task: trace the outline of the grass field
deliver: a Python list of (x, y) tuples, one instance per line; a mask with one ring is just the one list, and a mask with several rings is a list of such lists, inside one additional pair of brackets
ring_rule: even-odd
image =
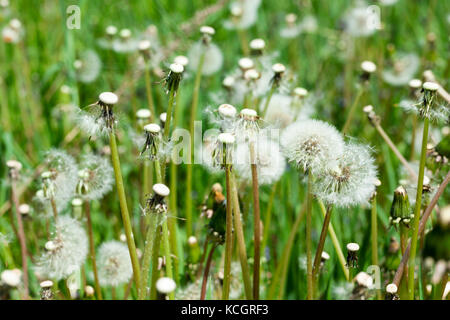
[(271, 1), (265, 0), (219, 1), (112, 1), (0, 0), (0, 164), (0, 299), (353, 299), (403, 299), (434, 300), (449, 299), (450, 246), (449, 165), (450, 1), (414, 1)]

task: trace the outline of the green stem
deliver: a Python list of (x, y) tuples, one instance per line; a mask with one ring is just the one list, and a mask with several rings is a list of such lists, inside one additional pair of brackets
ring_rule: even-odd
[(152, 271), (151, 278), (150, 295), (150, 299), (155, 300), (157, 295), (156, 290), (156, 280), (157, 282), (159, 276), (158, 263), (160, 248), (162, 235), (161, 226), (157, 225), (159, 226), (156, 226), (156, 233), (153, 246), (152, 255)]
[(331, 220), (332, 210), (333, 209), (331, 205), (329, 205), (326, 210), (326, 215), (325, 215), (323, 224), (317, 249), (316, 252), (314, 261), (313, 274), (314, 283), (317, 285), (318, 283), (319, 275), (319, 271), (321, 260), (322, 255), (329, 226)]
[(426, 116), (424, 119), (422, 143), (420, 163), (419, 168), (419, 172), (417, 190), (416, 202), (414, 214), (413, 227), (413, 231), (411, 243), (411, 248), (409, 262), (408, 282), (408, 286), (409, 296), (410, 300), (414, 300), (414, 281), (415, 261), (417, 248), (417, 244), (419, 229), (419, 225), (421, 208), (423, 183), (425, 165), (426, 157), (426, 151), (428, 136), (429, 120)]
[(153, 97), (151, 87), (151, 77), (150, 70), (147, 65), (144, 73), (145, 79), (146, 91), (149, 108), (151, 112), (151, 122), (154, 122), (155, 120), (156, 113), (154, 105)]
[[(376, 194), (374, 194), (374, 195), (371, 202), (371, 231), (372, 259), (372, 265), (377, 266), (379, 265), (378, 254), (378, 236), (377, 209), (377, 205)], [(381, 301), (381, 291), (377, 289), (377, 299)]]
[(312, 185), (312, 174), (308, 172), (307, 200), (306, 219), (306, 239), (307, 261), (307, 299), (312, 301), (314, 292), (313, 283), (313, 279), (312, 258), (312, 241), (311, 237), (312, 227), (312, 189), (311, 191)]
[(244, 285), (245, 294), (247, 299), (250, 300), (252, 299), (252, 291), (250, 277), (250, 273), (247, 258), (244, 233), (241, 218), (241, 213), (239, 203), (238, 195), (235, 178), (233, 174), (231, 174), (230, 181), (232, 196), (232, 203), (234, 215), (234, 221), (236, 233), (239, 255), (241, 266)]
[(153, 245), (156, 233), (155, 213), (151, 212), (150, 211), (148, 221), (148, 226), (147, 230), (145, 243), (142, 264), (142, 274), (140, 287), (138, 296), (139, 300), (143, 300), (147, 297), (147, 292), (148, 278), (150, 266), (150, 262), (152, 254)]
[(130, 216), (128, 210), (123, 180), (120, 166), (120, 162), (117, 145), (114, 129), (112, 128), (109, 135), (111, 154), (112, 161), (115, 174), (115, 177), (121, 212), (124, 228), (127, 240), (127, 243), (133, 268), (134, 280), (137, 288), (139, 288), (140, 282), (140, 272), (139, 261), (137, 256), (133, 233), (130, 220)]
[(357, 92), (355, 99), (353, 102), (353, 103), (347, 116), (347, 118), (342, 130), (342, 134), (344, 134), (345, 135), (348, 131), (355, 112), (359, 101), (364, 91), (364, 87), (365, 86), (361, 85)]
[(232, 200), (231, 199), (231, 194), (232, 194), (230, 182), (231, 165), (227, 163), (225, 168), (226, 180), (226, 199), (227, 203), (226, 208), (226, 225), (225, 248), (225, 252), (224, 275), (223, 287), (222, 296), (222, 300), (229, 300), (230, 282), (230, 276), (232, 253), (232, 227), (233, 223), (231, 207)]
[(276, 89), (276, 87), (273, 83), (271, 87), (271, 88), (267, 97), (263, 110), (262, 114), (262, 118), (265, 118), (269, 105), (271, 99)]
[[(166, 273), (167, 277), (173, 279), (172, 259), (171, 254), (169, 236), (168, 225), (167, 221), (167, 217), (166, 215), (162, 224), (162, 228), (163, 246), (165, 257)], [(169, 295), (169, 300), (174, 300), (175, 298), (175, 294), (173, 290)]]
[(262, 249), (265, 250), (267, 243), (269, 235), (270, 228), (272, 216), (272, 212), (273, 202), (276, 194), (278, 183), (277, 181), (272, 187), (272, 188), (268, 204), (267, 203), (267, 208), (265, 216), (264, 225), (263, 238), (261, 246)]
[(192, 217), (193, 206), (192, 197), (193, 170), (194, 148), (194, 124), (196, 117), (201, 79), (205, 53), (202, 51), (196, 73), (192, 102), (191, 109), (191, 115), (189, 125), (190, 141), (190, 145), (189, 160), (187, 164), (187, 187), (186, 194), (187, 192), (186, 207), (186, 219), (187, 235), (188, 237), (192, 235), (192, 228), (193, 224)]
[(103, 300), (101, 288), (98, 275), (96, 260), (95, 246), (93, 234), (92, 220), (91, 218), (90, 205), (88, 201), (85, 201), (85, 209), (87, 225), (89, 241), (90, 256), (91, 256), (94, 278), (95, 290), (97, 297), (98, 300)]

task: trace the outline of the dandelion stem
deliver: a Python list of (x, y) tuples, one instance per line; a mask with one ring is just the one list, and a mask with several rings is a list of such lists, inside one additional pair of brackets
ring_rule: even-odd
[(415, 262), (418, 236), (419, 232), (419, 226), (421, 207), (422, 200), (423, 182), (425, 165), (426, 157), (426, 151), (428, 136), (429, 120), (426, 116), (424, 119), (424, 124), (422, 142), (418, 182), (417, 188), (416, 203), (415, 207), (412, 233), (411, 246), (411, 250), (409, 262), (408, 284), (409, 298), (410, 300), (414, 300), (414, 280)]
[[(378, 254), (378, 225), (377, 208), (377, 204), (376, 195), (375, 193), (373, 197), (371, 200), (371, 230), (372, 260), (372, 265), (378, 266), (379, 265)], [(381, 301), (381, 292), (378, 288), (377, 291), (377, 299)]]
[(21, 250), (22, 266), (23, 282), (24, 290), (24, 299), (29, 299), (29, 282), (27, 261), (28, 257), (26, 241), (26, 237), (25, 235), (22, 217), (19, 211), (19, 200), (17, 196), (16, 189), (16, 184), (14, 180), (15, 179), (11, 179), (11, 200), (15, 207), (15, 212), (17, 221), (18, 237), (20, 245)]
[(272, 84), (271, 88), (267, 97), (266, 100), (262, 114), (262, 118), (265, 118), (270, 102), (271, 99), (276, 89), (276, 85)]
[(186, 207), (186, 221), (187, 235), (188, 237), (192, 235), (192, 227), (193, 223), (192, 218), (193, 205), (192, 198), (193, 168), (194, 150), (194, 122), (195, 122), (198, 104), (200, 86), (205, 55), (205, 51), (203, 51), (200, 56), (198, 67), (197, 67), (192, 100), (190, 120), (189, 125), (190, 141), (190, 145), (189, 160), (187, 164), (187, 187), (186, 194), (187, 192)]
[[(346, 267), (346, 260), (341, 248), (340, 243), (338, 239), (334, 230), (332, 222), (330, 220), (330, 224), (328, 230), (337, 255), (342, 269), (347, 280), (347, 282), (350, 278), (349, 275), (349, 271)], [(325, 206), (321, 200), (318, 201), (321, 211), (324, 217), (326, 216), (326, 211)]]
[(364, 91), (364, 87), (365, 86), (361, 85), (357, 92), (356, 96), (351, 107), (349, 112), (347, 116), (347, 118), (342, 130), (342, 134), (344, 134), (345, 135), (348, 131), (355, 112), (358, 105), (358, 103)]
[(209, 252), (205, 267), (203, 277), (202, 283), (200, 300), (205, 300), (206, 295), (207, 283), (210, 269), (212, 260), (213, 254), (217, 245), (215, 242)]
[(150, 115), (151, 122), (154, 122), (155, 120), (156, 111), (155, 110), (152, 92), (151, 87), (151, 76), (150, 69), (146, 66), (144, 74), (145, 79), (146, 91), (149, 108), (151, 112), (151, 117)]
[(152, 273), (151, 278), (150, 295), (150, 299), (155, 300), (157, 295), (156, 290), (156, 280), (157, 282), (159, 276), (158, 263), (160, 248), (162, 235), (161, 226), (157, 226), (156, 231), (156, 233), (153, 246), (152, 261)]
[(120, 162), (114, 128), (112, 128), (109, 136), (112, 162), (114, 170), (117, 189), (121, 211), (121, 213), (129, 251), (132, 264), (135, 283), (137, 288), (139, 288), (140, 282), (140, 270), (133, 233), (130, 220), (130, 216), (128, 210), (123, 180), (120, 166)]
[(251, 168), (252, 178), (253, 202), (254, 210), (254, 257), (253, 290), (253, 296), (254, 300), (259, 300), (259, 294), (260, 272), (260, 250), (261, 232), (260, 215), (259, 192), (258, 176), (257, 169), (256, 158), (255, 141), (251, 141), (249, 145), (250, 153)]
[[(171, 254), (169, 236), (168, 226), (167, 219), (167, 214), (162, 224), (162, 228), (163, 246), (165, 256), (166, 272), (167, 277), (173, 279), (172, 259)], [(173, 300), (175, 299), (174, 292), (173, 290), (169, 295), (169, 300)]]
[(231, 164), (225, 163), (226, 187), (226, 225), (225, 248), (225, 253), (224, 276), (222, 296), (222, 300), (229, 300), (230, 282), (230, 276), (232, 253), (232, 227), (233, 223), (231, 206), (232, 200), (232, 195), (230, 180), (231, 168)]
[(156, 228), (157, 224), (155, 222), (155, 213), (151, 212), (149, 214), (147, 231), (146, 236), (143, 256), (142, 261), (142, 274), (140, 287), (139, 292), (139, 300), (143, 300), (147, 297), (147, 292), (148, 278), (150, 266), (150, 262), (152, 255), (153, 245), (156, 234)]
[(312, 256), (312, 241), (311, 237), (312, 227), (312, 189), (311, 191), (312, 185), (312, 174), (308, 173), (307, 197), (306, 221), (306, 239), (307, 261), (307, 300), (313, 300), (313, 294), (314, 290), (313, 285), (314, 284), (313, 279)]
[(329, 226), (333, 209), (332, 205), (328, 205), (326, 209), (326, 213), (325, 215), (323, 224), (318, 245), (316, 252), (314, 261), (313, 274), (313, 278), (315, 283), (317, 284), (319, 276), (319, 271), (321, 260), (322, 255)]
[(244, 29), (238, 29), (238, 35), (241, 43), (242, 51), (244, 56), (249, 56), (250, 52), (250, 50), (248, 44), (246, 32)]
[(236, 231), (236, 235), (241, 266), (244, 285), (245, 294), (247, 299), (252, 300), (252, 290), (250, 277), (250, 273), (247, 259), (247, 255), (246, 251), (245, 240), (241, 218), (241, 213), (240, 209), (239, 204), (238, 194), (236, 186), (236, 180), (233, 173), (231, 174), (230, 181), (232, 196), (232, 203), (234, 215), (234, 222)]
[(272, 188), (268, 203), (263, 226), (264, 226), (263, 238), (261, 246), (262, 250), (265, 250), (267, 243), (269, 235), (270, 227), (271, 223), (273, 202), (275, 197), (278, 185), (277, 181), (272, 187)]
[(88, 201), (85, 201), (84, 205), (85, 207), (86, 218), (88, 235), (89, 239), (89, 247), (92, 264), (93, 272), (94, 276), (95, 290), (97, 297), (98, 300), (103, 300), (98, 274), (96, 261), (95, 246), (94, 242), (93, 233), (91, 214), (90, 205)]

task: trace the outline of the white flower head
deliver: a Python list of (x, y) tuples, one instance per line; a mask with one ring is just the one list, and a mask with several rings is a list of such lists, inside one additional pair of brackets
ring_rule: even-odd
[(130, 255), (126, 244), (114, 240), (103, 243), (99, 248), (97, 257), (99, 281), (101, 285), (115, 287), (121, 284), (126, 283), (131, 279), (133, 272)]
[(221, 50), (215, 43), (210, 43), (205, 45), (202, 41), (198, 41), (192, 45), (188, 53), (189, 65), (188, 63), (189, 70), (196, 71), (200, 62), (200, 58), (204, 53), (204, 58), (202, 68), (202, 74), (207, 76), (211, 75), (215, 73), (221, 69), (223, 64), (223, 55)]
[(97, 200), (101, 198), (112, 189), (114, 179), (113, 176), (113, 170), (108, 159), (107, 158), (92, 154), (86, 154), (81, 159), (80, 166), (81, 170), (78, 172), (79, 180), (77, 187), (77, 195), (87, 200)]
[(332, 167), (318, 176), (313, 186), (313, 190), (314, 194), (325, 202), (340, 207), (344, 207), (367, 204), (374, 192), (376, 187), (377, 171), (374, 160), (371, 154), (371, 149), (364, 145), (351, 142), (346, 144), (344, 149), (340, 156), (337, 156), (337, 160)]
[(335, 158), (340, 156), (344, 149), (344, 142), (342, 136), (334, 127), (327, 123), (319, 120), (303, 120), (294, 123), (287, 127), (283, 132), (281, 138), (281, 145), (288, 160), (299, 168), (305, 171), (309, 171), (314, 175), (324, 172)]
[[(280, 179), (286, 167), (286, 161), (280, 150), (279, 146), (276, 142), (269, 139), (265, 134), (261, 133), (257, 138), (257, 142), (255, 144), (256, 163), (258, 172), (258, 181), (261, 185), (274, 183)], [(233, 166), (240, 178), (246, 181), (251, 181), (252, 177), (251, 170), (251, 162), (248, 142), (241, 141), (237, 146), (234, 156), (233, 162)]]
[(387, 69), (383, 70), (382, 75), (384, 81), (391, 85), (396, 86), (403, 86), (407, 84), (411, 81), (418, 70), (420, 64), (420, 60), (418, 56), (414, 54), (402, 54), (397, 57), (393, 63), (393, 67), (391, 69)]
[(54, 234), (51, 241), (46, 243), (46, 252), (40, 258), (35, 269), (39, 275), (58, 280), (66, 278), (79, 269), (85, 261), (88, 251), (88, 241), (86, 232), (81, 226), (80, 222), (68, 216), (59, 216), (55, 226)]
[(80, 82), (85, 83), (90, 83), (96, 80), (99, 75), (101, 71), (102, 66), (102, 62), (100, 58), (96, 52), (92, 50), (86, 50), (81, 53), (79, 59), (74, 62), (75, 69), (77, 78)]
[(368, 6), (363, 3), (359, 3), (357, 6), (352, 8), (346, 12), (343, 19), (345, 26), (345, 31), (350, 35), (354, 37), (367, 37), (375, 33), (376, 29), (376, 23), (379, 19), (374, 11), (369, 9)]

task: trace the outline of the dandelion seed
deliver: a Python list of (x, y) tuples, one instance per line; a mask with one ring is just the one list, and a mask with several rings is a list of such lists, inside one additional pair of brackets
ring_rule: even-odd
[(46, 276), (53, 279), (58, 280), (66, 278), (79, 269), (86, 259), (88, 251), (88, 242), (86, 233), (78, 221), (68, 216), (60, 216), (56, 222), (54, 234), (51, 241), (47, 242), (46, 246), (46, 251), (39, 259), (36, 266), (36, 271), (41, 277)]
[(354, 143), (347, 143), (339, 156), (332, 156), (331, 159), (336, 159), (328, 169), (317, 176), (317, 179), (313, 187), (313, 193), (325, 202), (329, 204), (333, 204), (340, 207), (344, 207), (356, 205), (367, 205), (375, 190), (375, 183), (377, 176), (377, 170), (375, 165), (375, 161), (371, 155), (371, 150), (366, 146)]
[(292, 124), (283, 131), (281, 138), (281, 144), (288, 161), (294, 164), (299, 168), (305, 171), (309, 171), (314, 175), (324, 172), (328, 168), (335, 158), (340, 156), (344, 150), (344, 144), (343, 139), (338, 131), (332, 126), (325, 122), (317, 120), (304, 120)]
[(126, 245), (118, 241), (113, 240), (104, 243), (99, 247), (97, 257), (99, 281), (102, 286), (111, 286), (116, 287), (121, 284), (126, 283), (131, 279), (133, 272), (130, 256)]

